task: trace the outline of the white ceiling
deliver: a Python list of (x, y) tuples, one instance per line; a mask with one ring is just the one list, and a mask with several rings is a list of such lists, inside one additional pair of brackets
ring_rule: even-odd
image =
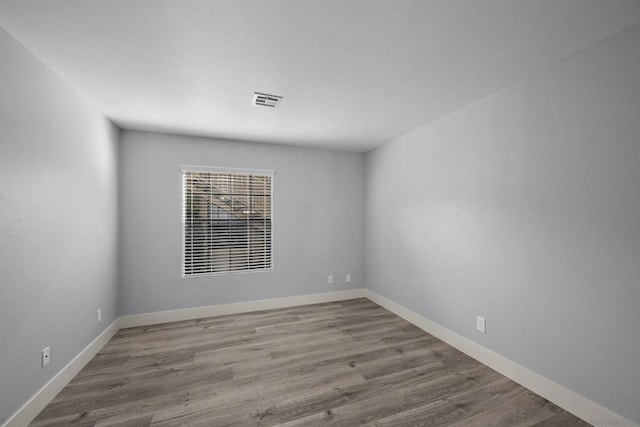
[[(640, 0), (203, 0), (14, 0), (0, 0), (0, 25), (89, 98), (100, 110), (124, 128), (359, 151), (366, 151), (627, 28), (640, 22)], [(285, 97), (277, 110), (251, 106), (254, 90)]]

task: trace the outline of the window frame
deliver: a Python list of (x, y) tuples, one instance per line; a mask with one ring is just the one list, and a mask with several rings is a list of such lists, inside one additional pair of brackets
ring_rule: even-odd
[[(221, 276), (241, 274), (250, 274), (270, 272), (274, 270), (274, 187), (275, 171), (271, 169), (261, 169), (208, 166), (181, 165), (180, 169), (181, 189), (180, 211), (181, 221), (181, 276), (183, 279), (204, 277), (209, 276)], [(186, 274), (186, 230), (185, 203), (186, 197), (185, 174), (189, 172), (205, 172), (220, 173), (240, 175), (247, 175), (270, 176), (270, 260), (268, 268), (237, 270)]]

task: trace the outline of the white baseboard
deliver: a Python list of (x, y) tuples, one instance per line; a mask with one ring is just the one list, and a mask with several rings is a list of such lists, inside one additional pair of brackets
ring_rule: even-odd
[(430, 320), (368, 289), (349, 290), (235, 303), (124, 316), (117, 319), (60, 371), (11, 417), (1, 427), (22, 427), (28, 425), (44, 408), (120, 329), (124, 328), (239, 313), (297, 306), (365, 297), (385, 308), (468, 355), (595, 426), (640, 427), (636, 424), (617, 414), (538, 374), (525, 368), (482, 346), (457, 334)]
[(289, 307), (358, 298), (364, 297), (364, 288), (298, 296), (277, 298), (244, 302), (166, 311), (134, 315), (122, 316), (117, 319), (77, 355), (12, 416), (1, 427), (23, 427), (29, 424), (101, 349), (121, 328), (125, 328), (222, 315)]
[(620, 427), (639, 427), (638, 425), (627, 419), (532, 371), (434, 322), (418, 314), (399, 304), (368, 289), (364, 289), (364, 296), (369, 299), (443, 341), (514, 381), (589, 423), (597, 427), (613, 426)]
[(117, 319), (91, 342), (49, 381), (28, 401), (12, 416), (4, 423), (2, 427), (22, 427), (27, 426), (80, 371), (120, 329), (119, 324), (119, 319)]
[(120, 327), (125, 328), (188, 320), (216, 316), (249, 312), (304, 305), (358, 298), (364, 297), (364, 288), (307, 295), (295, 296), (216, 305), (156, 312), (124, 316), (120, 316)]

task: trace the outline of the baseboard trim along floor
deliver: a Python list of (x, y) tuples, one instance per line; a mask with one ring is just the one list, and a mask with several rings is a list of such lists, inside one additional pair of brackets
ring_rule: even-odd
[(259, 300), (191, 308), (122, 316), (120, 318), (120, 327), (125, 328), (187, 320), (209, 317), (266, 310), (344, 300), (363, 297), (363, 289), (348, 290), (315, 294)]
[(625, 418), (538, 374), (436, 323), (387, 298), (365, 288), (363, 292), (365, 297), (408, 321), (423, 330), (482, 363), (569, 412), (597, 427), (614, 426), (638, 427), (638, 425)]
[(121, 328), (126, 328), (208, 317), (297, 306), (365, 297), (498, 372), (595, 426), (611, 426), (640, 427), (627, 419), (532, 371), (472, 341), (465, 338), (387, 298), (367, 289), (354, 289), (341, 291), (252, 301), (121, 316), (109, 326), (46, 384), (10, 418), (4, 423), (2, 427), (22, 427), (28, 425), (42, 410), (100, 350)]
[(23, 427), (28, 425), (55, 397), (93, 358), (111, 339), (120, 329), (119, 319), (117, 319), (91, 342), (50, 380), (29, 400), (12, 416), (3, 424), (3, 427)]

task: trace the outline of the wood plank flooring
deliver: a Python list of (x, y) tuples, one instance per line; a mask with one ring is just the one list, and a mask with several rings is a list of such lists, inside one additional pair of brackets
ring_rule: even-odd
[(217, 317), (121, 330), (34, 420), (32, 426), (302, 426), (327, 425), (350, 426), (586, 426), (586, 423), (366, 299), (345, 301)]

